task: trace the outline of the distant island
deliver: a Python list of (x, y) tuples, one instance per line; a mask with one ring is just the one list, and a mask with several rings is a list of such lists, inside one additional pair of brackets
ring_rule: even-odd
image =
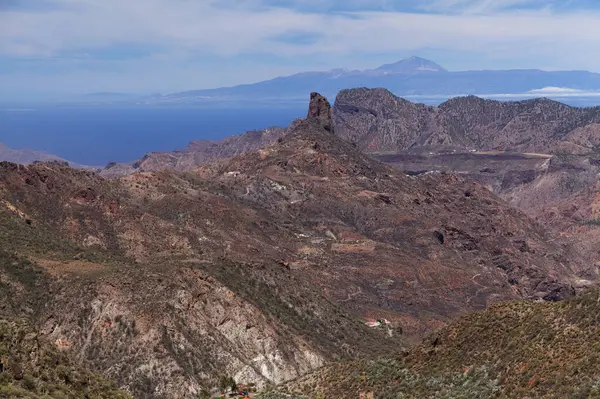
[(511, 96), (527, 98), (540, 97), (580, 97), (600, 95), (600, 74), (586, 71), (545, 71), (536, 69), (504, 70), (449, 71), (435, 62), (418, 57), (410, 57), (394, 63), (383, 65), (374, 69), (359, 70), (337, 69), (326, 71), (300, 73), (251, 84), (203, 90), (194, 90), (162, 95), (156, 95), (135, 99), (138, 104), (206, 104), (217, 102), (257, 102), (297, 101), (304, 98), (307, 86), (332, 97), (344, 89), (359, 87), (388, 89), (396, 95), (406, 97), (437, 96), (443, 99), (463, 95), (496, 96)]

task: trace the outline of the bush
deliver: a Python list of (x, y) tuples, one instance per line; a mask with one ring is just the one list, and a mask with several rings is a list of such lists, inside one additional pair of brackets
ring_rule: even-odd
[(36, 390), (37, 385), (35, 380), (33, 376), (29, 374), (26, 374), (23, 379), (22, 383), (24, 388), (30, 391), (31, 391), (35, 392)]
[(230, 376), (223, 376), (220, 378), (219, 385), (219, 389), (222, 394), (227, 392), (228, 391), (237, 391), (237, 384), (234, 378)]

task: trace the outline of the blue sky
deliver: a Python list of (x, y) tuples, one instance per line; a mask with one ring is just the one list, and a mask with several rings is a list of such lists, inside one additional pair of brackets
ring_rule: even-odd
[(370, 68), (414, 55), (434, 60), (450, 70), (522, 68), (559, 69), (585, 69), (600, 72), (600, 0), (231, 0), (0, 0), (0, 96), (16, 99), (59, 96), (80, 93), (105, 91), (151, 93), (216, 87), (258, 81), (277, 76), (310, 70), (321, 70), (341, 67), (353, 69)]

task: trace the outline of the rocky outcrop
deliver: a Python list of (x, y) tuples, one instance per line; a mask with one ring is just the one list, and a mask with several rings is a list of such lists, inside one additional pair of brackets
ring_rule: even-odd
[(314, 92), (310, 96), (310, 101), (307, 119), (311, 120), (315, 120), (322, 124), (324, 129), (332, 133), (334, 132), (333, 130), (332, 113), (331, 106), (328, 100), (324, 97), (318, 93)]
[[(111, 163), (100, 172), (102, 176), (110, 178), (125, 176), (132, 173), (173, 169), (181, 171), (190, 171), (203, 164), (220, 159), (229, 158), (266, 147), (276, 142), (288, 133), (300, 120), (293, 121), (289, 128), (273, 127), (263, 130), (249, 131), (241, 135), (229, 137), (219, 141), (198, 140), (191, 142), (184, 150), (169, 152), (158, 152), (146, 154), (143, 158), (130, 164), (119, 164)], [(317, 93), (311, 93), (307, 119), (315, 121), (328, 131), (333, 133), (333, 122), (331, 105), (326, 98)]]

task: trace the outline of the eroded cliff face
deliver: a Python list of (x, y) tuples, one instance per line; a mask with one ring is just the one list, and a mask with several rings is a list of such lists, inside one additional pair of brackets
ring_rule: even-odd
[(558, 153), (568, 148), (589, 152), (595, 145), (594, 133), (600, 120), (600, 108), (576, 108), (546, 99), (538, 99), (515, 102), (504, 102), (484, 99), (472, 96), (454, 98), (436, 107), (413, 103), (397, 97), (385, 89), (351, 89), (341, 91), (336, 98), (334, 110), (336, 133), (342, 137), (356, 143), (362, 150), (375, 153), (382, 152), (398, 153), (418, 147), (438, 147), (448, 146), (456, 150), (494, 150), (524, 153)]
[(322, 126), (324, 130), (334, 133), (333, 128), (333, 116), (331, 106), (328, 100), (324, 97), (318, 93), (312, 92), (310, 96), (309, 110), (308, 111), (307, 120), (315, 120), (319, 122)]

